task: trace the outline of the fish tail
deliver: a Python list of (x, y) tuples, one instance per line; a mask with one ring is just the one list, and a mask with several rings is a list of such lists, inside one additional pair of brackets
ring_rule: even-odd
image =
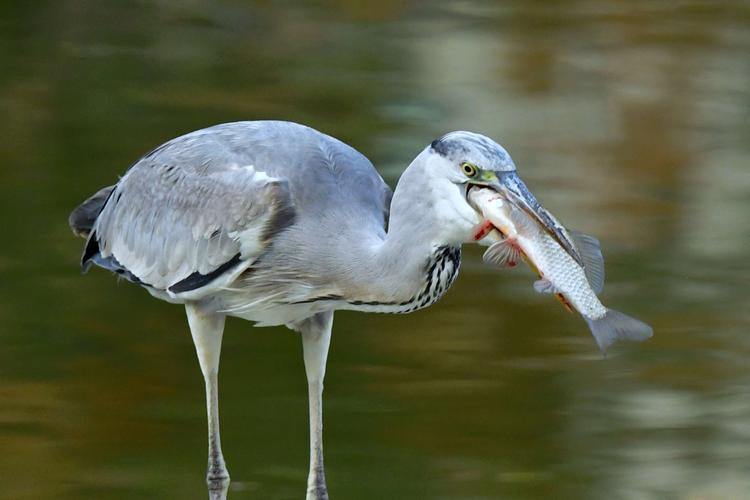
[(641, 341), (645, 340), (653, 335), (653, 329), (648, 325), (636, 319), (617, 311), (611, 309), (607, 309), (606, 314), (600, 318), (596, 319), (585, 318), (593, 335), (603, 354), (605, 354), (608, 347), (617, 341)]

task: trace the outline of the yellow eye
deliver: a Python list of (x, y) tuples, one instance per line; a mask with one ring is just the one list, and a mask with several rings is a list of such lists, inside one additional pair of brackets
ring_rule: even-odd
[(461, 164), (461, 168), (464, 174), (469, 177), (474, 177), (477, 173), (478, 170), (476, 166), (472, 164), (467, 162), (464, 162)]

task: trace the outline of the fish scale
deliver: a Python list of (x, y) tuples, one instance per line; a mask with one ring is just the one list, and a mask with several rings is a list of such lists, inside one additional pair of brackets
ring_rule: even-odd
[[(575, 309), (588, 318), (597, 319), (603, 317), (606, 313), (606, 309), (591, 288), (585, 275), (584, 269), (549, 235), (535, 226), (531, 226), (530, 234), (517, 236), (518, 240), (527, 256), (539, 270), (541, 276), (551, 282), (554, 287), (562, 293)], [(518, 216), (526, 216), (520, 212)]]

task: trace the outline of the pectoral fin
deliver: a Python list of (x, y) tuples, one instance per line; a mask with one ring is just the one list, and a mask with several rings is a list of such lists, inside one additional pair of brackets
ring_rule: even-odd
[(486, 250), (483, 256), (483, 261), (490, 266), (499, 268), (514, 267), (516, 266), (521, 257), (521, 253), (514, 240), (504, 239), (493, 244)]

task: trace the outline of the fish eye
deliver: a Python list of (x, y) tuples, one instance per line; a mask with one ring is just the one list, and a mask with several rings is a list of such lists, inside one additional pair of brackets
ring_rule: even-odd
[(476, 166), (470, 163), (466, 162), (462, 162), (460, 166), (464, 174), (468, 177), (473, 177), (477, 174), (478, 170)]

